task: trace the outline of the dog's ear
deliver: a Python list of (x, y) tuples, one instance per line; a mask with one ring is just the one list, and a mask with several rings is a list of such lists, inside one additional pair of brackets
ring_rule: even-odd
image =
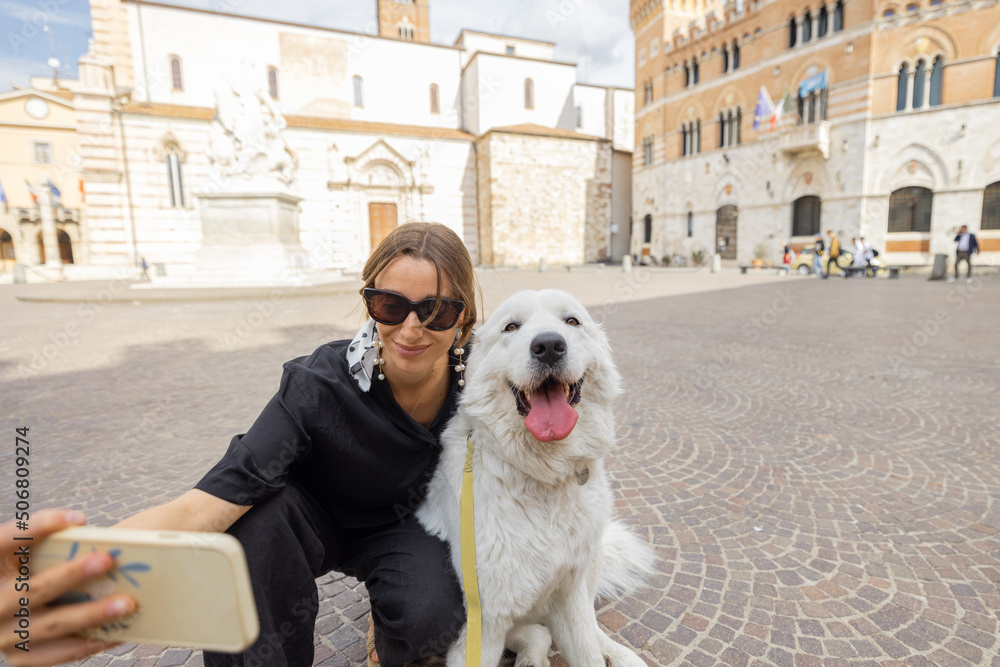
[(591, 339), (597, 349), (595, 354), (596, 372), (599, 377), (598, 390), (603, 392), (608, 401), (618, 397), (623, 393), (622, 381), (620, 373), (614, 360), (614, 353), (603, 325), (590, 318)]

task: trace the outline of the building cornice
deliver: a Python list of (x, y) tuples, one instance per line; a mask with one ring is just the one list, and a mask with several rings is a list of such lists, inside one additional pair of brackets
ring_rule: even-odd
[[(470, 141), (476, 139), (473, 134), (457, 129), (398, 124), (347, 119), (327, 118), (289, 114), (283, 116), (288, 126), (293, 128), (326, 130), (359, 133), (376, 134)], [(121, 108), (122, 114), (151, 116), (206, 121), (211, 121), (215, 114), (214, 108), (163, 104), (130, 103)]]

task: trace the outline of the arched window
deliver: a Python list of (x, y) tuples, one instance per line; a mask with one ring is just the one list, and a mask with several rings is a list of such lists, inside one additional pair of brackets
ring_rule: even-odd
[(906, 105), (908, 90), (908, 80), (909, 72), (907, 62), (900, 65), (897, 77), (897, 94), (896, 111), (902, 111), (906, 109)]
[(798, 198), (793, 202), (792, 221), (792, 236), (813, 236), (821, 232), (821, 199), (817, 196), (808, 195)]
[(741, 144), (742, 132), (742, 111), (740, 106), (737, 109), (735, 121), (735, 142), (737, 145)]
[(993, 97), (1000, 97), (1000, 53), (999, 51), (995, 58), (995, 69), (994, 84)]
[(890, 197), (888, 232), (929, 232), (930, 228), (933, 194), (931, 190), (921, 187), (906, 187), (893, 192)]
[(693, 237), (693, 212), (688, 210), (687, 215), (687, 237), (689, 238)]
[(722, 60), (722, 72), (726, 74), (729, 70), (729, 66), (730, 60), (728, 48), (724, 45), (721, 50)]
[(732, 111), (730, 110), (727, 116), (727, 145), (731, 146), (733, 142), (734, 117)]
[(812, 15), (810, 11), (806, 11), (802, 23), (802, 43), (808, 43), (812, 37)]
[(362, 77), (355, 75), (353, 79), (354, 106), (360, 108), (364, 108), (364, 99), (363, 82)]
[(273, 67), (268, 67), (267, 71), (268, 89), (270, 97), (274, 100), (278, 100), (278, 87), (277, 70)]
[(648, 213), (644, 218), (644, 243), (651, 243), (652, 237), (652, 216)]
[(817, 37), (820, 38), (824, 37), (828, 31), (828, 14), (825, 7), (820, 7), (818, 17), (818, 22)]
[(13, 261), (16, 259), (15, 254), (15, 250), (12, 238), (10, 234), (6, 230), (0, 229), (0, 266), (2, 266), (5, 261)]
[(918, 9), (918, 5), (914, 3), (910, 3), (912, 4), (907, 5), (906, 9), (907, 13), (913, 13), (917, 11)]
[(794, 16), (789, 20), (789, 48), (795, 47), (797, 42), (797, 28), (798, 30), (797, 22)]
[(1000, 181), (991, 184), (985, 188), (982, 215), (980, 228), (983, 230), (1000, 230)]
[(923, 102), (925, 86), (925, 62), (921, 59), (917, 64), (915, 72), (913, 89), (912, 106), (913, 109), (918, 109), (923, 106)]
[(883, 18), (890, 18), (894, 17), (896, 13), (895, 10), (891, 9), (887, 9), (882, 14)]
[(172, 90), (183, 90), (183, 83), (181, 62), (178, 56), (172, 56), (170, 59)]
[(433, 114), (440, 114), (439, 89), (437, 84), (430, 84), (430, 112)]
[(693, 152), (700, 153), (701, 151), (701, 120), (697, 119), (695, 127), (695, 151)]
[(397, 23), (397, 27), (399, 38), (406, 41), (412, 41), (414, 34), (414, 28), (413, 24), (407, 22)]
[(685, 61), (684, 65), (685, 81), (684, 83), (685, 87), (689, 87), (691, 84), (691, 72), (689, 64)]
[(582, 123), (583, 117), (582, 119), (583, 113), (583, 109), (581, 105), (576, 105), (576, 125), (577, 129), (582, 128), (583, 122)]
[(524, 105), (525, 109), (534, 109), (534, 96), (533, 79), (527, 78), (524, 83)]
[(834, 32), (838, 32), (844, 29), (844, 4), (843, 0), (837, 0), (834, 11), (834, 23), (833, 28)]
[(726, 124), (724, 114), (720, 111), (718, 120), (719, 130), (719, 142), (718, 147), (721, 148), (726, 145)]
[(181, 166), (181, 152), (179, 148), (176, 144), (169, 144), (165, 149), (165, 157), (168, 179), (168, 185), (170, 197), (170, 207), (185, 207), (183, 182)]
[(692, 84), (695, 85), (699, 83), (700, 76), (699, 73), (699, 63), (697, 59), (692, 59)]
[(736, 70), (740, 68), (741, 61), (741, 57), (740, 48), (737, 42), (734, 39), (732, 47), (732, 69)]
[(686, 156), (690, 153), (689, 133), (687, 123), (682, 126), (682, 156)]
[(938, 56), (934, 59), (931, 74), (930, 83), (929, 106), (938, 106), (942, 104), (943, 64), (943, 56)]

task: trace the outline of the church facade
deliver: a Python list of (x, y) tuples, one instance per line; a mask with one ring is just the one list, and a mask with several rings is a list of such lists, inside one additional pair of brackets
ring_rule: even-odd
[[(93, 44), (79, 62), (80, 80), (43, 93), (70, 98), (77, 145), (71, 170), (81, 181), (80, 255), (94, 266), (135, 266), (142, 258), (163, 272), (191, 264), (203, 241), (200, 199), (230, 188), (241, 159), (280, 178), (298, 202), (299, 243), (308, 253), (309, 267), (320, 270), (357, 270), (380, 238), (397, 225), (412, 220), (438, 221), (460, 233), (475, 260), (491, 264), (575, 264), (613, 259), (628, 251), (630, 180), (634, 91), (578, 83), (575, 64), (555, 60), (553, 43), (464, 30), (452, 46), (430, 43), (428, 2), (378, 0), (378, 24), (354, 32), (129, 0), (91, 0)], [(13, 243), (18, 257), (33, 256)], [(13, 215), (5, 224), (20, 225)]]
[[(834, 230), (844, 243), (864, 235), (888, 264), (925, 266), (939, 253), (954, 254), (956, 229), (965, 224), (980, 237), (981, 263), (1000, 260), (1000, 126), (993, 119), (1000, 116), (1000, 4), (995, 0), (915, 0), (911, 2), (838, 0), (805, 3), (792, 0), (725, 2), (718, 0), (632, 0), (631, 19), (637, 42), (636, 148), (633, 165), (634, 251), (656, 256), (721, 251), (723, 258), (744, 265), (756, 258), (777, 261), (786, 240), (798, 249), (810, 244), (815, 234)], [(761, 91), (783, 113), (764, 112), (754, 125)]]

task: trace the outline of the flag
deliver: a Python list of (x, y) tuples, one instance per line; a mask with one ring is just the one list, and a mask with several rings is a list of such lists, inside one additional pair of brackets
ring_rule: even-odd
[(53, 202), (58, 202), (61, 197), (61, 192), (56, 186), (50, 179), (46, 179), (46, 184), (48, 187), (52, 196)]
[(770, 131), (773, 131), (775, 124), (785, 116), (789, 116), (794, 115), (797, 111), (796, 104), (790, 93), (790, 90), (787, 86), (785, 92), (775, 109), (770, 121)]
[(761, 86), (758, 97), (753, 120), (753, 129), (756, 133), (760, 130), (760, 126), (769, 121), (774, 112), (774, 106), (765, 88)]
[(37, 192), (29, 181), (25, 177), (25, 183), (33, 202), (38, 202), (38, 196)]
[(2, 203), (5, 211), (9, 211), (8, 201), (7, 200), (6, 195), (1, 182), (0, 183), (0, 203)]
[(83, 179), (79, 179), (79, 189), (81, 202), (85, 202), (85, 194), (84, 183)]

